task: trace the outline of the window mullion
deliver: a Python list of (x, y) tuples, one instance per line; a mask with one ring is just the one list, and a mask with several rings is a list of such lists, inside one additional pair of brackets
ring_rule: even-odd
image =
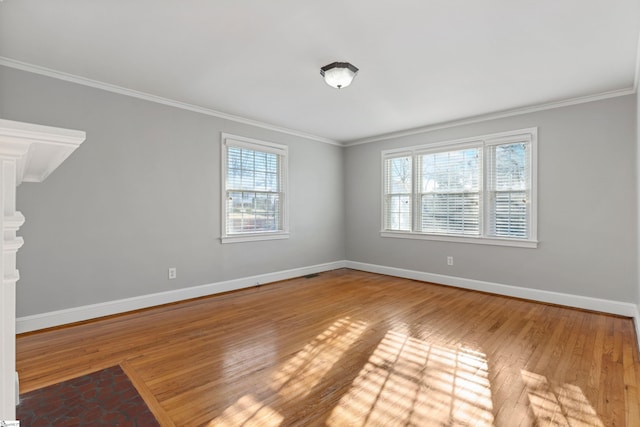
[(412, 180), (412, 214), (411, 212), (412, 220), (412, 232), (421, 232), (421, 216), (422, 214), (420, 198), (421, 199), (420, 187), (422, 176), (420, 156), (412, 152), (412, 165), (413, 169)]

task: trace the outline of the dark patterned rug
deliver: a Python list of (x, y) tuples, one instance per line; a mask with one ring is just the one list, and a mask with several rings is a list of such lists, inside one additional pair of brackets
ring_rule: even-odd
[(106, 369), (23, 394), (17, 409), (17, 417), (20, 422), (21, 427), (70, 426), (126, 426), (145, 427), (160, 426), (144, 401), (120, 366), (114, 366)]

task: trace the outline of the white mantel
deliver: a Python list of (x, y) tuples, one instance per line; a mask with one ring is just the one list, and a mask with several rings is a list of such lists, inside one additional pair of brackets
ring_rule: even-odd
[(51, 127), (0, 119), (0, 236), (0, 253), (3, 257), (0, 266), (0, 331), (0, 420), (15, 420), (15, 406), (18, 397), (15, 350), (15, 329), (16, 283), (19, 277), (16, 267), (16, 253), (23, 243), (22, 238), (15, 235), (26, 219), (16, 208), (16, 187), (23, 182), (41, 182), (61, 164), (86, 138), (85, 132)]

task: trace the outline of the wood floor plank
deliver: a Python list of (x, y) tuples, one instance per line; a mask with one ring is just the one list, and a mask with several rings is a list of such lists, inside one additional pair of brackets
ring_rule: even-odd
[(159, 423), (163, 427), (175, 427), (175, 424), (168, 414), (164, 410), (164, 408), (160, 405), (155, 396), (149, 389), (143, 379), (139, 376), (135, 370), (127, 361), (123, 361), (120, 366), (127, 375), (136, 389), (147, 405)]
[(162, 425), (188, 426), (294, 426), (461, 425), (490, 426), (579, 425), (640, 426), (640, 364), (634, 327), (631, 319), (340, 268), (312, 278), (300, 278), (25, 335), (17, 338), (17, 365), (22, 393), (120, 363), (162, 419)]

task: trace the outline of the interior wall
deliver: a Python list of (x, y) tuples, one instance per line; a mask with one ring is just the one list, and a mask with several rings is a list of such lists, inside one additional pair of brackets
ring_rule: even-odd
[[(476, 123), (349, 147), (345, 152), (347, 260), (502, 284), (624, 302), (636, 301), (638, 297), (638, 230), (636, 179), (636, 96), (625, 96)], [(536, 249), (380, 237), (381, 221), (381, 150), (431, 143), (538, 126), (538, 233), (539, 245)], [(446, 256), (454, 256), (454, 266), (447, 266)]]
[[(46, 182), (36, 185), (25, 183), (18, 188), (18, 207), (28, 219), (20, 231), (26, 242), (19, 254), (18, 317), (340, 260), (348, 260), (516, 286), (640, 304), (640, 283), (637, 272), (638, 256), (638, 153), (636, 96), (628, 96), (460, 126), (344, 148), (171, 107), (0, 66), (0, 114), (2, 118), (87, 131), (87, 140)], [(536, 126), (539, 133), (538, 210), (539, 248), (532, 249), (386, 238), (380, 238), (381, 150)], [(290, 240), (221, 245), (220, 236), (220, 135), (221, 131), (289, 145), (290, 153)], [(178, 278), (169, 282), (166, 268), (177, 267)], [(454, 266), (446, 266), (446, 256), (454, 256)]]
[[(635, 117), (636, 119), (636, 180), (637, 178), (636, 186), (637, 207), (638, 233), (638, 250), (636, 264), (638, 271), (638, 280), (636, 292), (636, 301), (638, 313), (637, 316), (640, 316), (640, 96), (636, 93), (635, 97), (636, 101)], [(640, 317), (636, 317), (636, 329), (640, 332)], [(640, 344), (640, 333), (639, 333), (637, 338)], [(636, 80), (640, 79), (640, 75), (636, 75)]]
[[(17, 289), (17, 317), (47, 312), (341, 260), (345, 258), (342, 148), (278, 132), (184, 110), (5, 67), (0, 67), (0, 118), (87, 131), (87, 139), (64, 164), (41, 184), (22, 183), (17, 192), (18, 208), (27, 218), (20, 232), (26, 242), (19, 252), (18, 265), (21, 275)], [(282, 240), (227, 244), (220, 244), (221, 212), (220, 138), (222, 132), (284, 144), (289, 146), (289, 177), (290, 239)], [(168, 281), (168, 267), (177, 267), (177, 279)]]

